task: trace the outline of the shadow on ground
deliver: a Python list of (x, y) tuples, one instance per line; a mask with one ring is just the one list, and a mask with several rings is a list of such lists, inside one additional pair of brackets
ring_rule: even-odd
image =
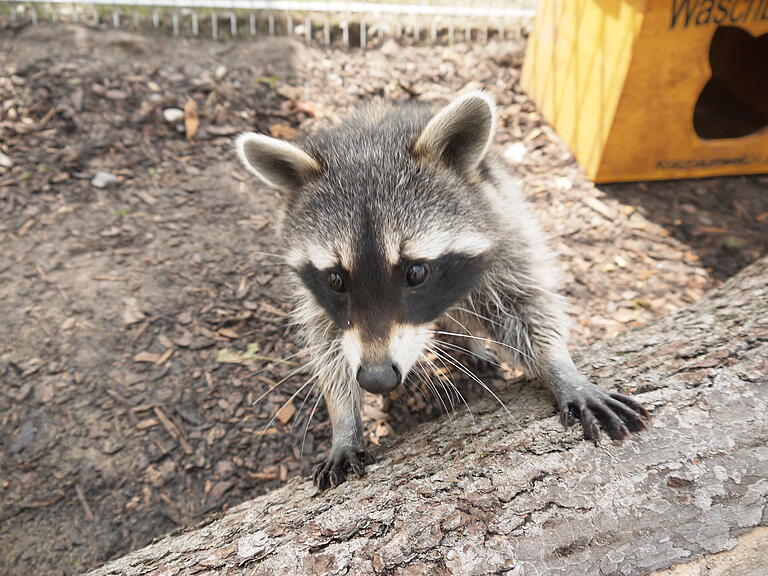
[(626, 205), (635, 206), (648, 219), (660, 225), (699, 257), (702, 264), (718, 282), (729, 278), (768, 251), (768, 176), (730, 176), (709, 179), (597, 185), (606, 195)]

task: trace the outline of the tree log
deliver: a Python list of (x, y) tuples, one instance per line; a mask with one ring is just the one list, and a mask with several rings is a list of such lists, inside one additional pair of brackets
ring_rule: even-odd
[(562, 431), (546, 392), (531, 383), (512, 383), (503, 397), (515, 417), (487, 402), (472, 406), (472, 412), (422, 425), (385, 452), (365, 477), (319, 495), (310, 480), (300, 478), (187, 531), (175, 533), (92, 572), (91, 576), (188, 575), (487, 575), (643, 575), (657, 572), (672, 576), (707, 574), (768, 574), (768, 348), (768, 258), (761, 259), (695, 305), (581, 352), (583, 372), (604, 387), (635, 393), (653, 411), (648, 429), (620, 445), (605, 441), (597, 447), (580, 439), (578, 430)]

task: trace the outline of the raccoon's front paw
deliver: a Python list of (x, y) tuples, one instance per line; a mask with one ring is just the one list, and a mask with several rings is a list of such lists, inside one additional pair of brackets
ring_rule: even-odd
[(371, 453), (367, 450), (363, 448), (340, 448), (336, 449), (332, 449), (331, 453), (325, 463), (317, 467), (314, 474), (314, 482), (318, 489), (325, 490), (329, 488), (338, 486), (346, 480), (348, 470), (350, 470), (360, 479), (365, 473), (365, 466), (374, 462), (375, 460)]
[(619, 393), (607, 391), (589, 382), (570, 388), (564, 398), (559, 404), (561, 422), (566, 427), (573, 425), (575, 419), (580, 419), (585, 439), (590, 440), (597, 444), (600, 438), (600, 429), (604, 430), (612, 440), (623, 440), (632, 432), (638, 432), (646, 427), (644, 420), (649, 418), (649, 413), (643, 406), (630, 397)]

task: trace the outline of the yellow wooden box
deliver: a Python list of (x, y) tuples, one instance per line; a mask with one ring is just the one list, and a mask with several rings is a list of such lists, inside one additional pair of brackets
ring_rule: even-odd
[(568, 146), (589, 176), (599, 182), (659, 179), (768, 172), (768, 0), (540, 0), (524, 63), (522, 85)]

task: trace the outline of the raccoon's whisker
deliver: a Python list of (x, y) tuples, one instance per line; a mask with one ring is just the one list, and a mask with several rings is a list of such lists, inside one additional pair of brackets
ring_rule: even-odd
[(283, 384), (292, 377), (299, 373), (307, 367), (309, 363), (305, 363), (292, 371), (287, 375), (273, 385), (266, 391), (257, 398), (252, 404), (252, 406), (256, 406), (270, 394), (276, 389)]
[(434, 382), (430, 376), (429, 372), (419, 360), (418, 362), (421, 370), (420, 379), (420, 383), (426, 386), (427, 390), (430, 392), (430, 396), (423, 395), (426, 403), (430, 406), (434, 406), (432, 399), (432, 397), (440, 398), (441, 410), (446, 414), (446, 409), (436, 390)]
[[(451, 379), (445, 378), (445, 382), (450, 385), (453, 390), (457, 396), (463, 403), (467, 409), (474, 424), (474, 415), (466, 399), (456, 384), (451, 374)], [(444, 360), (437, 354), (435, 350), (436, 346), (430, 346), (431, 351), (432, 351), (448, 371), (448, 368)]]
[[(458, 387), (450, 369), (440, 356), (434, 355), (443, 366), (445, 372), (443, 372), (431, 358), (425, 358), (432, 368), (432, 370), (437, 378), (451, 403), (451, 407), (454, 413), (456, 413), (456, 407), (453, 402), (454, 395), (463, 403), (473, 420), (475, 418), (469, 405)], [(428, 346), (426, 351), (434, 353), (434, 347)], [(446, 377), (445, 371), (448, 374)]]
[(501, 365), (487, 357), (477, 353), (467, 348), (456, 345), (447, 341), (441, 340), (433, 337), (432, 341), (457, 350), (462, 351), (496, 366), (501, 368)]
[(439, 356), (444, 356), (446, 361), (453, 365), (462, 372), (471, 378), (479, 384), (495, 398), (511, 418), (512, 414), (502, 400), (479, 378), (444, 350), (433, 349), (433, 351)]
[[(454, 309), (458, 310), (476, 317), (487, 322), (495, 325), (501, 328), (505, 328), (505, 326), (497, 321), (476, 312), (476, 311), (463, 307), (459, 306), (455, 306)], [(469, 330), (467, 330), (470, 334)]]
[[(486, 384), (449, 354), (445, 350), (439, 349), (441, 350), (434, 349), (433, 351), (443, 364), (447, 361), (452, 365), (459, 369), (463, 373), (467, 375), (478, 383), (493, 396), (508, 413), (510, 413), (506, 406), (490, 388)], [(462, 400), (467, 408), (474, 423), (474, 415), (466, 400), (454, 383), (453, 388)]]
[(456, 387), (451, 370), (446, 365), (439, 356), (436, 355), (437, 360), (441, 362), (445, 370), (440, 370), (438, 366), (432, 361), (435, 367), (435, 373), (440, 384), (440, 385), (445, 392), (450, 404), (453, 415), (456, 413), (456, 407), (454, 401), (454, 396), (458, 399), (460, 395)]
[[(434, 365), (430, 359), (425, 356), (421, 359), (417, 361), (426, 380), (422, 378), (422, 382), (426, 384), (432, 396), (440, 397), (438, 388), (433, 376), (437, 377), (437, 381), (442, 386), (439, 377), (433, 369)], [(431, 399), (428, 404), (433, 405)], [(428, 365), (424, 363), (425, 361)]]
[[(439, 390), (426, 369), (424, 369), (426, 375), (428, 379), (426, 383), (427, 383), (428, 387), (432, 393), (439, 401), (443, 411), (446, 414), (450, 414), (448, 408), (439, 392)], [(428, 358), (424, 357), (424, 359), (434, 367), (434, 363)], [(437, 377), (437, 373), (433, 371), (435, 374)], [(438, 383), (440, 380), (438, 375), (438, 377)], [(421, 368), (424, 368), (423, 364)]]
[(265, 262), (258, 262), (258, 264), (253, 266), (255, 267), (253, 268), (265, 268), (270, 267), (273, 269), (279, 267), (288, 266), (287, 262), (271, 262), (267, 261)]
[(261, 251), (249, 251), (250, 254), (266, 256), (277, 258), (285, 262), (287, 261), (285, 255), (283, 254), (279, 254)]
[(514, 308), (514, 305), (509, 303), (505, 303), (499, 295), (496, 290), (492, 289), (490, 292), (490, 295), (492, 303), (495, 307), (498, 314), (509, 317), (518, 322), (521, 322), (521, 320), (517, 315), (510, 312), (510, 308)]
[(295, 415), (292, 419), (291, 425), (288, 431), (292, 432), (298, 419), (302, 412), (307, 401), (313, 393), (317, 385), (317, 382), (315, 382), (305, 396), (298, 410)]
[[(449, 389), (446, 385), (447, 379), (440, 371), (439, 367), (431, 359), (424, 357), (430, 367), (430, 371), (435, 377), (434, 382), (430, 376), (430, 380), (434, 392), (437, 396), (443, 408), (444, 413), (447, 414), (451, 420), (455, 414), (455, 406)], [(444, 402), (440, 389), (444, 392), (450, 406), (450, 410), (448, 409), (448, 405)]]
[[(446, 377), (440, 373), (439, 367), (429, 358), (425, 356), (425, 359), (432, 369), (433, 374), (435, 375), (439, 384), (445, 392), (451, 406), (451, 413), (455, 415), (455, 406), (449, 389), (447, 388), (446, 383), (450, 384)], [(443, 404), (445, 408), (446, 413), (448, 413), (447, 407), (442, 400), (442, 396), (438, 392), (438, 396)], [(427, 351), (433, 352), (430, 347)], [(437, 391), (437, 386), (435, 386), (435, 390)]]
[(322, 394), (318, 394), (317, 399), (310, 414), (306, 424), (302, 439), (302, 442), (300, 452), (300, 458), (303, 458), (304, 450), (305, 443), (308, 431), (309, 426), (322, 397)]
[(267, 363), (267, 365), (254, 372), (248, 374), (247, 377), (252, 377), (262, 373), (270, 369), (270, 367), (275, 367), (290, 361), (292, 359), (302, 354), (303, 350), (302, 350), (279, 359), (275, 361), (271, 361)]
[(445, 315), (447, 317), (454, 322), (460, 326), (467, 334), (472, 335), (474, 335), (472, 333), (466, 326), (446, 312)]
[(403, 387), (396, 387), (390, 394), (394, 393), (395, 397), (394, 398), (395, 401), (400, 401), (401, 399), (401, 394), (403, 394), (404, 399), (405, 395), (403, 391), (404, 389), (407, 393), (408, 392), (410, 391), (409, 387), (406, 382), (403, 382)]
[(418, 370), (418, 372), (414, 372), (417, 378), (417, 382), (410, 388), (420, 396), (426, 405), (432, 406), (431, 400), (427, 396), (420, 385), (425, 384), (429, 387), (429, 383), (425, 383), (423, 376), (429, 374), (424, 370), (426, 370), (420, 360), (417, 360), (416, 367)]
[(510, 349), (533, 362), (534, 360), (528, 354), (508, 344), (493, 339), (480, 337), (471, 335), (460, 334), (451, 332), (433, 330), (428, 332), (435, 334), (452, 336), (472, 339), (486, 342), (501, 346)]
[(292, 377), (299, 373), (306, 368), (313, 362), (317, 362), (322, 360), (335, 350), (331, 349), (320, 356), (316, 359), (308, 361), (290, 372), (266, 391), (253, 402), (251, 406), (255, 406), (258, 404), (272, 392)]
[(266, 432), (270, 428), (277, 416), (283, 408), (293, 401), (301, 392), (305, 388), (317, 378), (317, 375), (314, 375), (308, 380), (281, 405), (275, 412), (272, 417), (264, 428), (262, 432)]

